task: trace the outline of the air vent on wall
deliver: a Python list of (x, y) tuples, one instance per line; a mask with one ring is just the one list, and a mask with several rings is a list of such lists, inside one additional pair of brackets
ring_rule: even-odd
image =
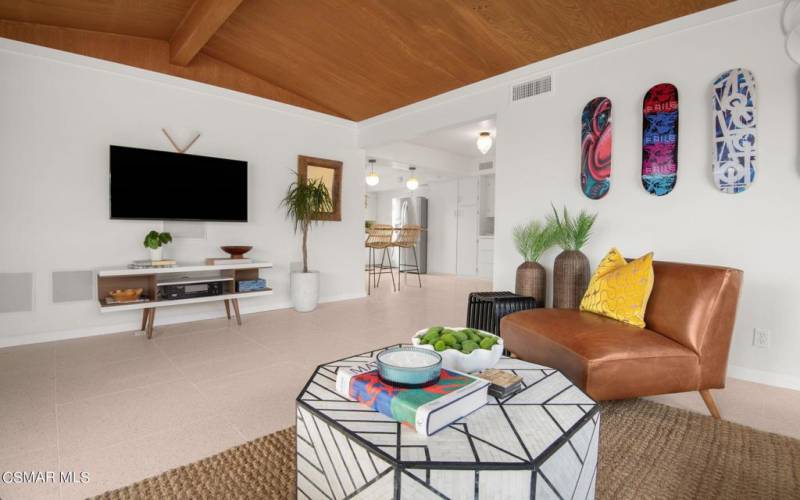
[(511, 98), (512, 102), (551, 92), (552, 90), (552, 75), (547, 75), (542, 77), (513, 85)]
[(478, 164), (479, 171), (490, 170), (493, 168), (493, 163), (492, 161), (488, 161), (486, 162), (482, 162)]

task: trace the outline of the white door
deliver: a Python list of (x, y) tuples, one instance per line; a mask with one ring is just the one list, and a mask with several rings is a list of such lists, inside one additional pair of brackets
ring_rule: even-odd
[(475, 176), (459, 180), (459, 191), (457, 215), (458, 219), (457, 226), (457, 275), (462, 276), (476, 276), (478, 271), (478, 180)]

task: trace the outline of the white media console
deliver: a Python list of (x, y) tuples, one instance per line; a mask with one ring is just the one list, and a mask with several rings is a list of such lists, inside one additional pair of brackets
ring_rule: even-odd
[[(129, 268), (103, 269), (97, 271), (97, 296), (99, 300), (101, 312), (142, 310), (142, 330), (146, 332), (148, 338), (152, 338), (154, 320), (156, 308), (217, 301), (224, 301), (227, 317), (231, 319), (231, 306), (234, 311), (237, 323), (241, 325), (238, 299), (242, 298), (269, 295), (273, 293), (271, 289), (238, 293), (236, 284), (242, 280), (253, 280), (259, 278), (260, 270), (272, 268), (272, 264), (264, 262), (248, 262), (240, 264), (208, 265), (203, 264), (191, 265), (180, 265), (172, 267), (133, 269)], [(170, 285), (190, 285), (191, 284), (222, 283), (222, 294), (178, 299), (164, 299), (158, 288)], [(149, 300), (142, 302), (111, 304), (106, 303), (106, 299), (112, 291), (123, 289), (137, 289), (143, 288), (143, 296)]]

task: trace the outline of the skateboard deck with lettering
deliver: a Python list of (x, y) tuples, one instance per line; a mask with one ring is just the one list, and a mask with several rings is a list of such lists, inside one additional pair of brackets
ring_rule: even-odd
[(670, 193), (676, 184), (678, 165), (678, 91), (674, 85), (667, 83), (661, 83), (650, 88), (643, 99), (643, 125), (642, 182), (645, 190), (654, 195), (661, 196)]

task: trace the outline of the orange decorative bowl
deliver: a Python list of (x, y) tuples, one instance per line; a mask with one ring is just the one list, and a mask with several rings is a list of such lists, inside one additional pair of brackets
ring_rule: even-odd
[(136, 289), (130, 289), (116, 290), (109, 293), (110, 296), (117, 302), (128, 302), (137, 301), (141, 296), (143, 290), (141, 287)]
[(243, 255), (252, 250), (253, 246), (222, 246), (221, 249), (225, 252), (231, 255), (231, 259), (239, 259), (243, 258)]

